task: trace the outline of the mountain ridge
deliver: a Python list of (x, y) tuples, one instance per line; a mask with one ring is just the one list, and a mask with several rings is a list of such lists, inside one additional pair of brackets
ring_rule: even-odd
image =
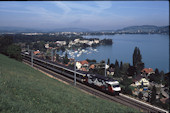
[(117, 32), (115, 33), (122, 32), (126, 32), (124, 33), (128, 32), (130, 33), (143, 32), (147, 32), (162, 33), (169, 33), (169, 28), (168, 24), (167, 26), (163, 26), (147, 25), (143, 25), (139, 26), (138, 25), (134, 26), (131, 26), (125, 27), (121, 29), (113, 30), (92, 30), (85, 28), (70, 28), (72, 27), (64, 28), (59, 28), (49, 29), (33, 28), (16, 27), (0, 27), (0, 32), (3, 33), (8, 33), (10, 32), (15, 33), (30, 32), (41, 32), (45, 33), (54, 32)]

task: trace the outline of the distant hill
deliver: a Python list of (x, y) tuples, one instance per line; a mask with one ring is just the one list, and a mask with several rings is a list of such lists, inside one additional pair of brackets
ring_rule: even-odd
[(0, 33), (8, 33), (6, 32), (10, 33), (8, 32), (13, 33), (18, 33), (27, 32), (25, 33), (30, 32), (42, 32), (46, 33), (51, 32), (86, 32), (91, 31), (89, 29), (81, 28), (63, 28), (49, 29), (37, 29), (39, 28), (35, 29), (28, 28), (18, 27), (0, 27)]
[(125, 33), (162, 33), (169, 34), (169, 26), (161, 26), (147, 25), (143, 25), (141, 26), (134, 26), (126, 27), (122, 29), (114, 30), (102, 30), (96, 31), (88, 29), (82, 28), (62, 28), (46, 29), (45, 28), (39, 29), (37, 28), (33, 29), (29, 28), (15, 27), (0, 27), (0, 33), (21, 33), (26, 32), (24, 33), (31, 32), (41, 32), (45, 33), (54, 32), (108, 32)]
[(0, 33), (5, 33), (9, 32), (12, 33), (16, 33), (29, 32), (43, 32), (41, 30), (35, 29), (26, 28), (20, 27), (0, 27)]
[(134, 26), (126, 27), (122, 29), (116, 30), (116, 32), (133, 33), (168, 33), (169, 35), (169, 26), (162, 26), (160, 27), (152, 25), (143, 25), (141, 26)]
[(90, 30), (89, 29), (81, 28), (56, 28), (58, 29), (50, 30), (52, 32), (89, 32)]

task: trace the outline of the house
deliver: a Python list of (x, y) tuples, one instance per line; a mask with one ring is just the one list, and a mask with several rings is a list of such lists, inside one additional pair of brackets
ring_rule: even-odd
[(33, 52), (35, 56), (36, 55), (40, 54), (40, 51), (38, 50)]
[(80, 68), (80, 70), (85, 71), (89, 71), (87, 69), (83, 67), (84, 68)]
[(115, 68), (109, 68), (107, 71), (107, 75), (112, 75), (113, 77), (115, 70)]
[(142, 75), (150, 76), (148, 75), (153, 74), (155, 73), (152, 68), (144, 68), (141, 72)]
[(105, 68), (104, 64), (102, 63), (97, 63), (95, 64), (94, 64), (97, 69), (101, 68)]
[(138, 87), (139, 86), (143, 85), (144, 87), (148, 87), (150, 85), (148, 80), (140, 75), (139, 75), (134, 79), (133, 80), (134, 86)]
[(45, 48), (49, 49), (47, 48), (49, 48), (49, 44), (47, 44), (49, 43), (45, 44)]
[(90, 65), (89, 69), (95, 69), (95, 65), (93, 64), (91, 65)]
[(76, 62), (76, 65), (77, 69), (84, 68), (86, 68), (88, 71), (89, 65), (89, 63), (85, 60), (81, 61)]
[(56, 42), (57, 46), (62, 46), (66, 45), (66, 41), (56, 41), (55, 44)]
[(74, 59), (72, 58), (69, 59), (69, 64), (74, 65)]
[(53, 49), (53, 47), (49, 47), (48, 49)]
[(168, 100), (169, 102), (169, 98), (163, 98), (159, 100), (161, 101), (161, 102), (165, 104), (166, 102), (169, 103)]

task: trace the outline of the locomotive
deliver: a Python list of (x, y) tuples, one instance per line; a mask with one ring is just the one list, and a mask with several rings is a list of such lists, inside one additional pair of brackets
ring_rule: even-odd
[(111, 78), (96, 74), (87, 74), (86, 79), (86, 83), (88, 83), (90, 85), (99, 89), (112, 95), (119, 95), (119, 94), (121, 90), (120, 85), (119, 87), (119, 82), (116, 80), (114, 80)]
[[(80, 82), (88, 85), (92, 87), (96, 88), (100, 90), (108, 93), (112, 95), (119, 95), (119, 94), (121, 90), (120, 85), (119, 87), (119, 82), (116, 80), (114, 80), (111, 78), (96, 74), (90, 74), (86, 72), (78, 70), (75, 72), (74, 70), (74, 68), (72, 68), (65, 66), (62, 65), (51, 61), (42, 59), (40, 58), (34, 57), (33, 63), (41, 66), (48, 69), (53, 71), (57, 73), (59, 73), (72, 79), (74, 79), (74, 73), (77, 73), (76, 74), (76, 80)], [(28, 61), (31, 62), (31, 56), (24, 53), (21, 54), (23, 58), (24, 59)]]

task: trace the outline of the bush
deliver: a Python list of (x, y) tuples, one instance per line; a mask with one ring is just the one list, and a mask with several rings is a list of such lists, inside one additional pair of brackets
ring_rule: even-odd
[(139, 92), (138, 97), (140, 99), (142, 99), (143, 95), (143, 93), (141, 92)]
[(17, 60), (21, 61), (22, 58), (20, 52), (21, 54), (21, 50), (20, 46), (12, 44), (11, 46), (10, 44), (7, 48), (7, 55), (11, 58), (13, 58)]
[(130, 95), (132, 95), (132, 91), (131, 88), (130, 88), (126, 86), (125, 88), (122, 88), (122, 93)]
[(1, 53), (10, 57), (11, 58), (13, 58), (17, 60), (21, 61), (22, 57), (21, 56), (21, 50), (20, 46), (13, 44), (13, 36), (11, 35), (4, 35), (0, 36), (0, 49), (1, 47), (0, 52)]

